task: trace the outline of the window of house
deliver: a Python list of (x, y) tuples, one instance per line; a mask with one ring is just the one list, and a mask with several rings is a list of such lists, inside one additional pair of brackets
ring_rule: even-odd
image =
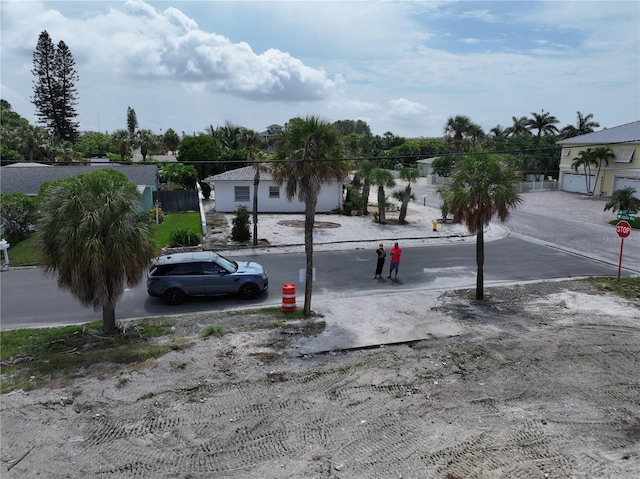
[(269, 189), (269, 198), (280, 198), (280, 187), (276, 186), (270, 186)]
[(614, 162), (623, 163), (628, 163), (632, 160), (634, 153), (635, 148), (631, 147), (631, 148), (626, 147), (624, 148), (618, 148), (615, 152), (615, 157)]
[(571, 148), (563, 148), (562, 151), (562, 156), (569, 156), (571, 151)]
[(234, 201), (237, 202), (248, 202), (250, 198), (250, 193), (249, 186), (235, 186), (234, 191)]

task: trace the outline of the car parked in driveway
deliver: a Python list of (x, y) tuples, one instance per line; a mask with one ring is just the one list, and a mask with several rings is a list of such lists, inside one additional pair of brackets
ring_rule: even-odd
[(150, 296), (162, 298), (167, 304), (174, 305), (182, 303), (187, 296), (205, 296), (221, 294), (236, 294), (245, 299), (253, 299), (268, 289), (268, 277), (262, 265), (252, 261), (234, 261), (214, 252), (204, 251), (198, 252), (178, 253), (159, 257), (155, 259), (147, 276), (147, 291)]

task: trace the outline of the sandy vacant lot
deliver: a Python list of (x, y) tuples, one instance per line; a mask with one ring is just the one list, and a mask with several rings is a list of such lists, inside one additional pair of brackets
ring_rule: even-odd
[[(314, 333), (312, 325), (302, 322), (271, 330), (263, 327), (270, 318), (215, 315), (184, 318), (175, 334), (189, 335), (194, 344), (140, 368), (123, 370), (115, 376), (97, 377), (90, 373), (62, 389), (10, 393), (2, 397), (2, 478), (88, 478), (461, 478), (640, 478), (640, 309), (616, 297), (595, 292), (587, 282), (573, 281), (488, 290), (492, 299), (479, 306), (464, 295), (444, 292), (432, 308), (458, 322), (463, 334), (411, 343), (299, 357), (290, 353), (292, 344)], [(231, 333), (221, 338), (198, 339), (197, 334), (206, 324), (223, 324)]]

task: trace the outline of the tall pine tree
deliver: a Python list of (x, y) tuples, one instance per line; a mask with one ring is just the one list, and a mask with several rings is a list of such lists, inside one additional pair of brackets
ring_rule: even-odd
[(77, 91), (74, 84), (79, 79), (75, 66), (75, 61), (71, 52), (66, 44), (61, 40), (56, 48), (46, 30), (40, 34), (33, 56), (34, 67), (32, 71), (35, 77), (34, 84), (34, 95), (31, 102), (36, 106), (38, 119), (50, 131), (61, 139), (75, 143), (78, 137), (78, 124), (75, 120), (77, 113), (75, 107), (77, 103)]
[(130, 137), (133, 137), (137, 128), (138, 128), (138, 122), (135, 110), (133, 108), (129, 107), (127, 109), (127, 129), (129, 133)]

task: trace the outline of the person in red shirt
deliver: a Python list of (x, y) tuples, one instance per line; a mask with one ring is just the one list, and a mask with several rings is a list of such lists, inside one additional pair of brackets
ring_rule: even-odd
[(400, 260), (401, 254), (402, 254), (402, 250), (399, 246), (398, 242), (395, 242), (393, 246), (390, 251), (390, 267), (389, 274), (386, 278), (391, 278), (392, 272), (396, 272), (395, 273), (394, 279), (398, 278), (397, 277)]

